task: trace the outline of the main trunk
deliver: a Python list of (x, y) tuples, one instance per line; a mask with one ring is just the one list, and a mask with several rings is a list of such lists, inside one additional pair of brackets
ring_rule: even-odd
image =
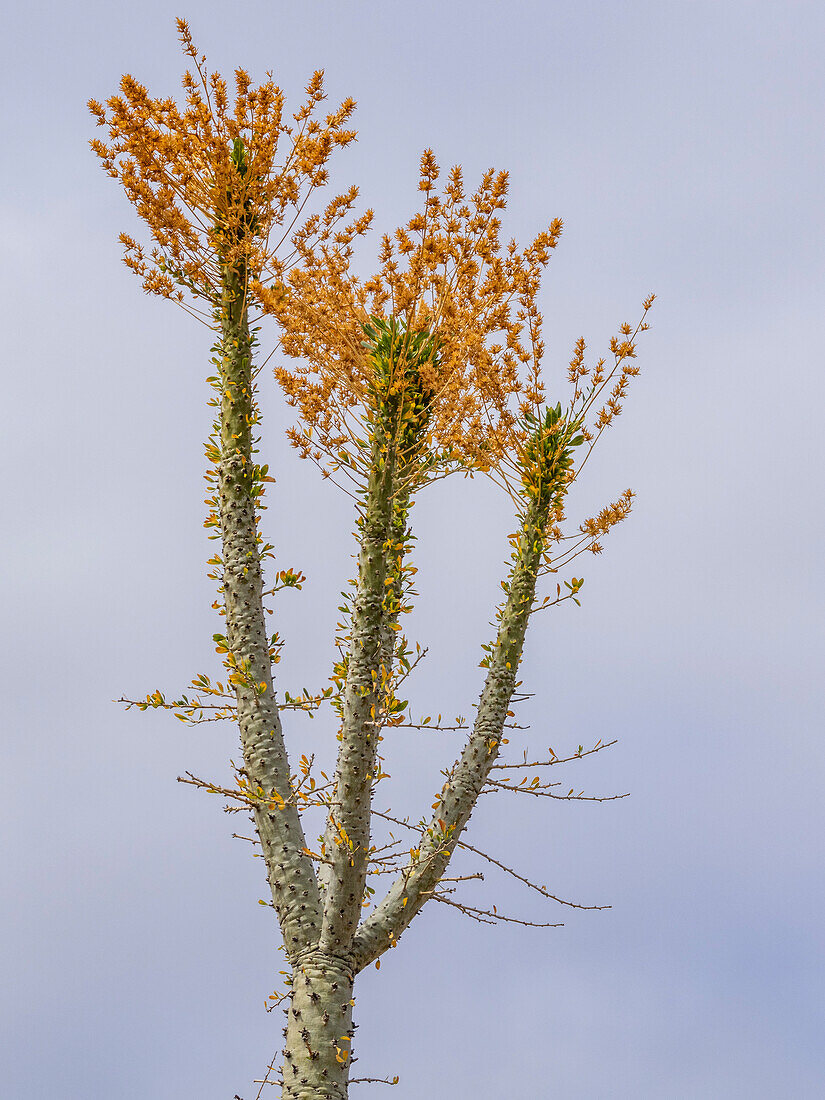
[(352, 1037), (353, 973), (350, 964), (334, 955), (315, 950), (305, 954), (293, 968), (291, 1002), (288, 1015), (284, 1053), (282, 1097), (287, 1100), (347, 1100)]

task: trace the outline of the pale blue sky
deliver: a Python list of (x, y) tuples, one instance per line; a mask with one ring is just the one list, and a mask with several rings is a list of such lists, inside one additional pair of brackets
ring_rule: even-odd
[[(2, 137), (7, 156), (0, 210), (6, 415), (2, 796), (2, 1093), (17, 1100), (254, 1099), (256, 1078), (280, 1043), (281, 1017), (262, 1011), (282, 964), (260, 869), (215, 800), (174, 783), (184, 770), (221, 778), (238, 752), (231, 727), (186, 728), (160, 714), (125, 713), (110, 700), (160, 687), (172, 692), (215, 664), (202, 499), (209, 335), (171, 305), (147, 298), (120, 260), (119, 231), (139, 232), (133, 211), (86, 147), (95, 130), (84, 103), (110, 95), (128, 70), (157, 95), (177, 93), (182, 67), (173, 18), (183, 14), (214, 69), (273, 70), (294, 103), (313, 68), (325, 67), (330, 101), (356, 96), (359, 143), (339, 156), (337, 180), (358, 183), (382, 230), (414, 209), (420, 150), (431, 144), (443, 168), (460, 161), (471, 183), (490, 165), (512, 171), (506, 232), (524, 240), (559, 215), (566, 227), (544, 285), (548, 377), (561, 379), (577, 335), (597, 350), (651, 289), (659, 294), (627, 409), (580, 487), (581, 509), (596, 508), (629, 485), (638, 492), (635, 514), (611, 536), (601, 559), (583, 562), (583, 605), (538, 620), (529, 639), (524, 686), (535, 691), (525, 743), (537, 750), (619, 737), (615, 749), (577, 764), (569, 783), (594, 793), (633, 792), (621, 803), (575, 804), (490, 799), (474, 816), (469, 839), (575, 901), (613, 904), (605, 913), (562, 910), (491, 876), (465, 895), (532, 920), (565, 920), (560, 930), (476, 926), (445, 907), (429, 906), (381, 968), (358, 979), (357, 1069), (365, 1076), (401, 1075), (390, 1097), (811, 1100), (825, 1092), (823, 898), (822, 478), (825, 17), (814, 2), (426, 3), (248, 0), (244, 5), (25, 4), (6, 15)], [(417, 506), (421, 600), (414, 633), (431, 651), (412, 692), (416, 709), (468, 713), (479, 689), (478, 645), (486, 640), (510, 523), (507, 501), (489, 487), (455, 481), (429, 491)], [(265, 456), (277, 474), (265, 523), (283, 561), (309, 574), (305, 592), (284, 594), (282, 687), (324, 682), (339, 589), (350, 574), (350, 505), (295, 459), (282, 438), (287, 416), (265, 379)], [(457, 743), (407, 732), (388, 747), (394, 806), (418, 817)], [(321, 748), (331, 731), (322, 724), (289, 727), (294, 751)]]

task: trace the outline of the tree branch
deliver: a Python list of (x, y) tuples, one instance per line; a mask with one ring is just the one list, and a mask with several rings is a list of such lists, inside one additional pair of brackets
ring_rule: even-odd
[(257, 419), (252, 376), (253, 337), (249, 329), (246, 301), (246, 269), (225, 267), (220, 315), (221, 325), (218, 414), (213, 452), (217, 467), (217, 508), (222, 540), (223, 592), (227, 637), (219, 640), (235, 691), (245, 774), (255, 795), (260, 790), (264, 796), (251, 807), (260, 839), (273, 901), (290, 960), (316, 940), (320, 932), (321, 913), (320, 894), (313, 864), (304, 853), (306, 843), (290, 780), (289, 764), (273, 687), (271, 658), (265, 628), (262, 573), (255, 502), (256, 488), (252, 428)]
[(383, 900), (358, 930), (353, 947), (356, 969), (362, 969), (395, 943), (428, 898), (443, 874), (488, 777), (497, 756), (511, 700), (516, 688), (516, 676), (521, 657), (527, 624), (535, 593), (536, 576), (541, 562), (549, 503), (543, 508), (541, 502), (529, 504), (522, 518), (521, 529), (506, 586), (507, 597), (499, 612), (499, 628), (496, 641), (490, 652), (487, 678), (482, 691), (472, 732), (462, 754), (448, 774), (448, 779), (436, 800), (435, 813), (417, 851), (412, 851), (410, 861)]

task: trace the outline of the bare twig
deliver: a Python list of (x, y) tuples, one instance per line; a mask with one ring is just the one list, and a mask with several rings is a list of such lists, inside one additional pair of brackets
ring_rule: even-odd
[[(550, 900), (569, 907), (584, 910), (605, 910), (613, 907), (608, 905), (583, 905), (566, 900), (551, 894), (543, 887), (526, 878), (488, 854), (463, 841), (458, 841), (456, 846), (463, 849), (474, 853), (502, 870)], [(373, 815), (404, 827), (420, 834), (424, 832), (423, 827), (410, 825), (408, 822), (377, 810), (373, 809)]]
[(496, 763), (492, 765), (492, 769), (501, 769), (542, 767), (565, 763), (580, 759), (615, 745), (619, 739), (615, 739), (607, 743), (599, 743), (591, 749), (582, 751), (565, 758), (557, 758), (552, 749), (548, 749), (553, 758), (549, 760), (528, 762), (525, 758), (524, 762), (513, 763)]
[[(467, 722), (447, 725), (443, 724), (424, 722), (416, 723), (408, 722), (396, 723), (393, 728), (406, 728), (427, 730), (450, 731), (468, 730), (470, 727)], [(504, 723), (504, 728), (511, 729), (526, 730), (532, 727), (528, 725), (523, 725), (515, 723)]]
[(244, 836), (239, 834), (234, 833), (231, 834), (232, 838), (244, 840), (256, 845), (260, 846), (260, 840), (253, 838)]
[(498, 790), (506, 790), (517, 793), (528, 794), (538, 797), (546, 797), (561, 800), (582, 800), (600, 802), (621, 799), (629, 796), (629, 793), (611, 796), (586, 796), (582, 794), (574, 794), (562, 795), (551, 792), (542, 787), (524, 786), (518, 786), (488, 778), (487, 783), (489, 787), (481, 792), (485, 794), (494, 793)]
[(499, 922), (506, 922), (535, 927), (562, 927), (564, 923), (534, 922), (523, 920), (519, 918), (509, 917), (499, 914), (494, 910), (483, 910), (451, 899), (442, 894), (432, 892), (431, 897), (437, 901), (455, 907), (471, 918), (481, 923), (492, 924)]
[[(270, 1074), (275, 1071), (275, 1065), (278, 1054), (276, 1053), (267, 1068), (264, 1079), (254, 1079), (253, 1082), (259, 1084), (259, 1089), (254, 1100), (260, 1100), (265, 1085), (270, 1085), (275, 1086), (277, 1082), (269, 1080)], [(235, 1100), (241, 1100), (236, 1095)]]
[(551, 894), (543, 887), (539, 886), (516, 872), (499, 861), (471, 845), (460, 841), (458, 846), (473, 852), (547, 898), (565, 906), (585, 910), (601, 910), (613, 908), (611, 906), (586, 906), (563, 899)]

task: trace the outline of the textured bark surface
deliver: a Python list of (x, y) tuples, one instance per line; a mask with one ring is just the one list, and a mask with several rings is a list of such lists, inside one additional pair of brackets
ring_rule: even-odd
[(377, 444), (361, 524), (361, 543), (342, 709), (341, 745), (335, 775), (335, 788), (326, 835), (326, 853), (331, 862), (326, 878), (321, 949), (331, 952), (348, 951), (361, 915), (370, 843), (371, 779), (375, 771), (383, 699), (389, 661), (385, 603), (387, 582), (393, 579), (388, 566), (387, 544), (392, 532), (393, 500), (397, 477), (396, 457), (392, 449)]
[(318, 951), (311, 951), (303, 955), (293, 970), (291, 1004), (287, 1014), (286, 1043), (284, 1050), (283, 1100), (309, 1100), (313, 1098), (332, 1098), (342, 1100), (347, 1097), (352, 1037), (353, 969), (347, 960)]
[(397, 943), (402, 933), (428, 900), (446, 868), (498, 755), (503, 731), (513, 694), (543, 551), (547, 508), (531, 506), (524, 515), (515, 562), (511, 570), (507, 598), (501, 610), (497, 639), (491, 653), (488, 673), (479, 701), (475, 723), (463, 753), (452, 769), (449, 780), (440, 794), (440, 803), (420, 844), (418, 857), (409, 863), (382, 901), (357, 931), (352, 950), (356, 973)]
[(290, 960), (317, 940), (320, 932), (320, 897), (313, 866), (303, 851), (305, 842), (297, 808), (291, 798), (288, 761), (277, 704), (274, 697), (269, 649), (265, 628), (258, 532), (253, 495), (252, 426), (254, 419), (250, 336), (242, 275), (229, 273), (226, 280), (221, 319), (222, 328), (220, 438), (218, 494), (221, 529), (227, 643), (244, 681), (236, 685), (237, 706), (245, 773), (254, 795), (258, 791), (263, 800), (254, 808), (255, 823), (262, 846), (272, 897)]

